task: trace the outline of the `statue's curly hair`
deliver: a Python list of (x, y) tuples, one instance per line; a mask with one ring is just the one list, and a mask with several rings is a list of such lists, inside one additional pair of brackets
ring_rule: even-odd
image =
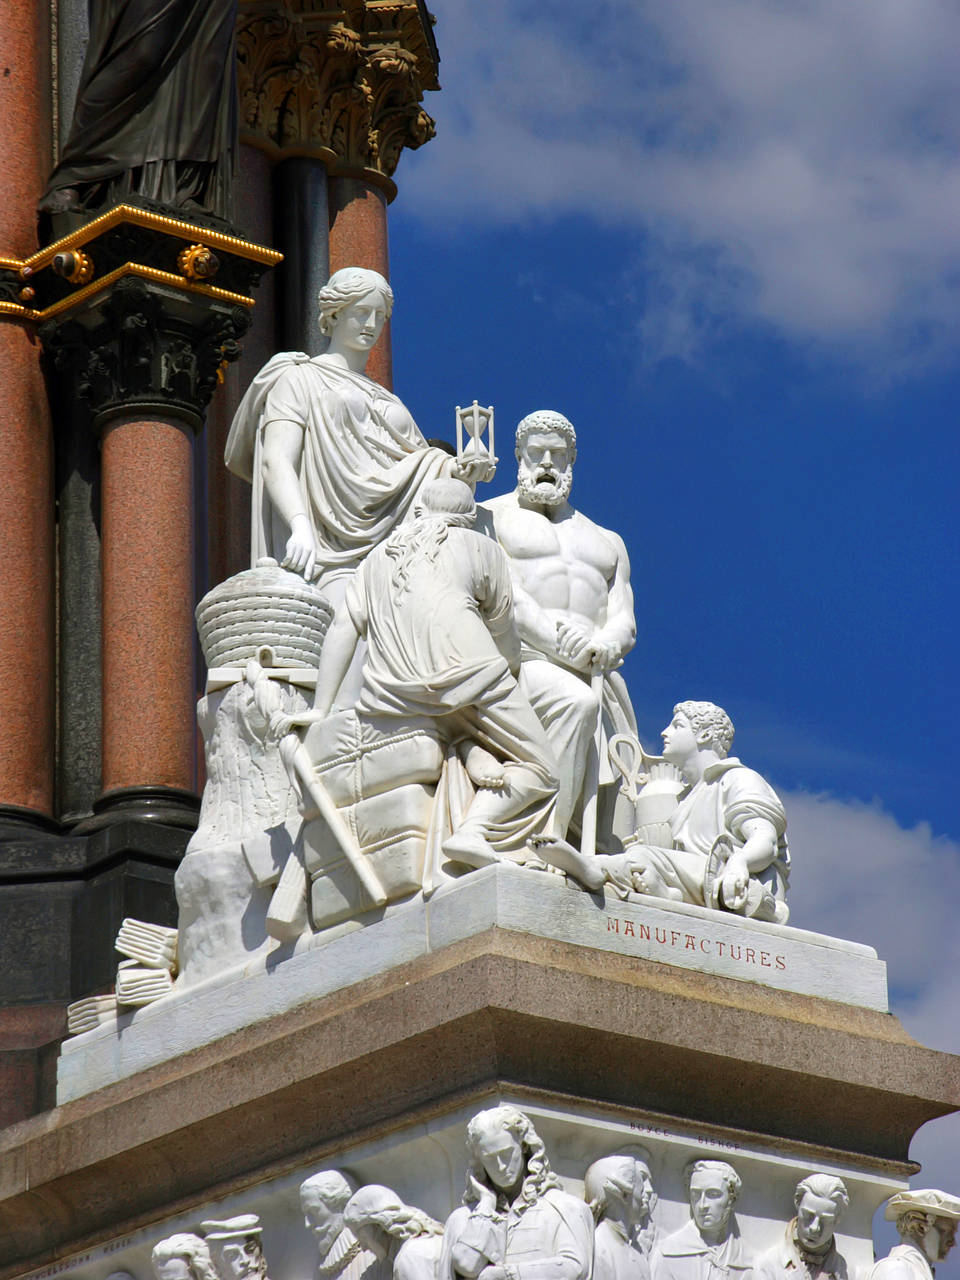
[(569, 448), (572, 462), (576, 460), (577, 443), (575, 427), (565, 416), (556, 411), (548, 410), (537, 410), (527, 415), (518, 423), (515, 436), (515, 450), (518, 460), (528, 436), (535, 432), (555, 432), (563, 436)]
[(722, 708), (710, 702), (687, 700), (674, 705), (674, 714), (682, 714), (689, 720), (698, 744), (703, 734), (709, 734), (710, 738), (724, 756), (728, 754), (734, 740), (734, 727), (730, 718)]
[(349, 1200), (344, 1210), (344, 1220), (348, 1228), (355, 1232), (357, 1227), (371, 1225), (379, 1227), (396, 1240), (403, 1241), (417, 1237), (442, 1234), (443, 1229), (441, 1225), (420, 1209), (406, 1204), (390, 1189), (378, 1184), (369, 1184), (360, 1188)]
[(317, 296), (319, 329), (322, 334), (329, 335), (333, 329), (336, 316), (344, 307), (365, 297), (374, 290), (380, 293), (383, 299), (387, 319), (393, 311), (394, 294), (387, 280), (379, 273), (371, 269), (356, 267), (346, 267), (334, 272)]
[(186, 1263), (194, 1280), (220, 1280), (211, 1258), (209, 1248), (205, 1240), (195, 1234), (183, 1232), (175, 1234), (159, 1242), (152, 1251), (151, 1260), (155, 1271), (161, 1266), (175, 1259), (181, 1259)]
[(471, 1158), (467, 1171), (467, 1184), (463, 1202), (468, 1205), (476, 1203), (478, 1198), (471, 1181), (471, 1176), (479, 1183), (487, 1185), (497, 1193), (498, 1205), (504, 1207), (501, 1190), (493, 1185), (476, 1153), (477, 1147), (484, 1131), (490, 1128), (501, 1128), (520, 1141), (524, 1157), (525, 1171), (518, 1202), (514, 1206), (516, 1212), (522, 1213), (540, 1200), (547, 1190), (560, 1187), (560, 1181), (551, 1169), (544, 1145), (529, 1118), (513, 1105), (505, 1104), (476, 1113), (467, 1126), (467, 1145)]

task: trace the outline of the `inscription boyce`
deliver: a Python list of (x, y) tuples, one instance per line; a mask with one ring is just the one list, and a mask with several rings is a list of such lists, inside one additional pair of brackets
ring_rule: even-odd
[(669, 949), (712, 955), (739, 965), (773, 969), (782, 972), (787, 970), (786, 957), (759, 948), (736, 944), (690, 932), (653, 926), (614, 916), (607, 916), (607, 932), (648, 942)]
[[(692, 1140), (700, 1147), (716, 1148), (732, 1152), (742, 1152), (746, 1149), (736, 1143), (723, 1140), (718, 1138), (694, 1135)], [(671, 1137), (675, 1136), (672, 1132), (664, 1128), (631, 1119), (629, 1125), (631, 1131), (650, 1136), (665, 1137)]]

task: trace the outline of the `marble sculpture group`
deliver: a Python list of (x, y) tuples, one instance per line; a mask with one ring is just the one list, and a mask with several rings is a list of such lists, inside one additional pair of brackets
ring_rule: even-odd
[(789, 866), (783, 806), (768, 783), (730, 754), (734, 726), (721, 708), (700, 700), (677, 703), (659, 756), (644, 751), (620, 666), (636, 640), (628, 554), (621, 537), (590, 520), (569, 502), (578, 441), (572, 423), (555, 411), (531, 412), (516, 428), (517, 484), (513, 491), (477, 504), (474, 487), (493, 478), (492, 410), (458, 410), (459, 453), (426, 441), (400, 399), (365, 376), (366, 359), (394, 305), (390, 285), (374, 271), (351, 267), (335, 273), (319, 295), (320, 328), (330, 341), (323, 356), (284, 352), (266, 363), (239, 407), (229, 438), (226, 465), (253, 485), (252, 567), (210, 591), (197, 610), (209, 677), (199, 714), (206, 744), (208, 782), (199, 826), (178, 874), (179, 968), (174, 994), (235, 959), (241, 919), (252, 902), (262, 902), (265, 947), (292, 944), (502, 859), (541, 874), (562, 872), (587, 891), (687, 903), (785, 924)]

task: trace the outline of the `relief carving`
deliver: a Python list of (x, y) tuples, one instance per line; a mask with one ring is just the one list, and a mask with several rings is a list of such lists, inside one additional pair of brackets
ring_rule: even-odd
[(238, 30), (238, 50), (242, 140), (275, 155), (316, 155), (326, 160), (334, 173), (378, 178), (392, 192), (390, 180), (404, 147), (417, 148), (434, 136), (434, 122), (421, 105), (424, 90), (438, 88), (432, 35), (424, 29), (419, 5), (400, 3), (369, 10), (364, 3), (335, 4), (311, 11), (291, 3), (280, 9), (255, 2), (242, 4)]

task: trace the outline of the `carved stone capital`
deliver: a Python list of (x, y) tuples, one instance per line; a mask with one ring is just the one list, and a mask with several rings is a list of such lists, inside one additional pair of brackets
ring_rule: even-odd
[(197, 428), (226, 363), (240, 356), (239, 340), (249, 327), (253, 292), (264, 270), (282, 259), (279, 253), (207, 227), (186, 223), (145, 208), (121, 205), (25, 260), (0, 259), (0, 319), (34, 326), (58, 377), (66, 380), (68, 394), (89, 403), (96, 420), (131, 411), (172, 415)]
[(424, 91), (438, 89), (437, 71), (438, 57), (432, 33), (432, 20), (421, 0), (320, 0), (239, 0), (238, 45), (242, 140), (269, 152), (275, 159), (296, 155), (314, 155), (324, 160), (332, 173), (363, 177), (384, 189), (392, 199), (395, 189), (391, 177), (404, 147), (416, 149), (435, 135), (434, 122), (421, 105)]

